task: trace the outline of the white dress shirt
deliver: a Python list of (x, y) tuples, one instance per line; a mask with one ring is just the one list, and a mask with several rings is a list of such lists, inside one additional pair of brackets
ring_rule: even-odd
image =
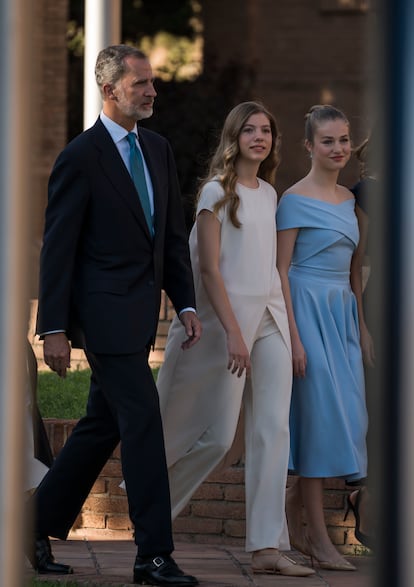
[[(102, 111), (100, 115), (101, 121), (110, 135), (115, 144), (128, 171), (131, 176), (130, 163), (130, 147), (127, 138), (128, 132), (126, 129), (115, 122), (107, 116)], [(151, 179), (144, 155), (139, 143), (139, 138), (137, 125), (130, 131), (135, 133), (137, 137), (136, 144), (142, 155), (145, 177), (151, 210), (151, 215), (154, 216), (154, 199), (153, 188)]]

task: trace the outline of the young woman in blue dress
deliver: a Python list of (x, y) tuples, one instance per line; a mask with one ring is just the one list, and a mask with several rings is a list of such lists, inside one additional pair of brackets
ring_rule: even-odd
[(336, 570), (355, 570), (354, 566), (341, 555), (331, 541), (324, 518), (323, 501), (324, 478), (339, 477), (352, 481), (366, 477), (367, 464), (366, 441), (367, 419), (358, 315), (363, 316), (359, 306), (361, 296), (353, 293), (352, 259), (358, 247), (359, 235), (353, 193), (337, 183), (339, 173), (349, 160), (351, 153), (349, 121), (341, 111), (329, 105), (313, 106), (305, 119), (305, 146), (311, 158), (311, 168), (308, 174), (283, 194), (277, 210), (278, 244), (277, 262), (287, 309), (292, 345), (294, 378), (290, 418), (291, 442), (290, 469), (299, 477), (287, 493), (286, 506), (291, 543), (295, 548), (317, 560), (321, 568)]

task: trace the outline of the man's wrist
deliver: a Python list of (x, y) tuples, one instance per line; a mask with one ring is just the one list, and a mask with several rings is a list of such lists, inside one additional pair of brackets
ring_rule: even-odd
[(196, 309), (192, 307), (187, 307), (183, 309), (179, 312), (178, 316), (180, 316), (183, 314), (181, 313), (187, 312), (191, 312), (196, 313)]
[(63, 330), (57, 329), (59, 330), (55, 330), (43, 332), (38, 334), (38, 336), (43, 337), (50, 334), (65, 333), (65, 330)]

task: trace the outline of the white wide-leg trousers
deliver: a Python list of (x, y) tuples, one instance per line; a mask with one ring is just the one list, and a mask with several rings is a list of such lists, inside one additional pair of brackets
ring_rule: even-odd
[(255, 337), (251, 353), (251, 378), (244, 380), (240, 378), (240, 386), (225, 403), (221, 403), (213, 423), (202, 435), (187, 453), (169, 468), (170, 487), (173, 519), (181, 512), (196, 490), (222, 460), (232, 445), (237, 425), (243, 397), (245, 420), (245, 475), (246, 497), (246, 551), (252, 551), (271, 547), (286, 550), (290, 549), (285, 513), (285, 493), (289, 452), (289, 415), (292, 380), (292, 367), (291, 356), (270, 312), (266, 310)]

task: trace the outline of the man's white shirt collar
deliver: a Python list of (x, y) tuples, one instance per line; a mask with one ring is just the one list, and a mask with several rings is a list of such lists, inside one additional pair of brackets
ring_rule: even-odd
[[(115, 122), (111, 119), (101, 110), (100, 118), (105, 127), (109, 133), (114, 142), (117, 143), (122, 140), (128, 135), (128, 131), (123, 127)], [(136, 123), (131, 132), (135, 132), (138, 137), (138, 131)]]

